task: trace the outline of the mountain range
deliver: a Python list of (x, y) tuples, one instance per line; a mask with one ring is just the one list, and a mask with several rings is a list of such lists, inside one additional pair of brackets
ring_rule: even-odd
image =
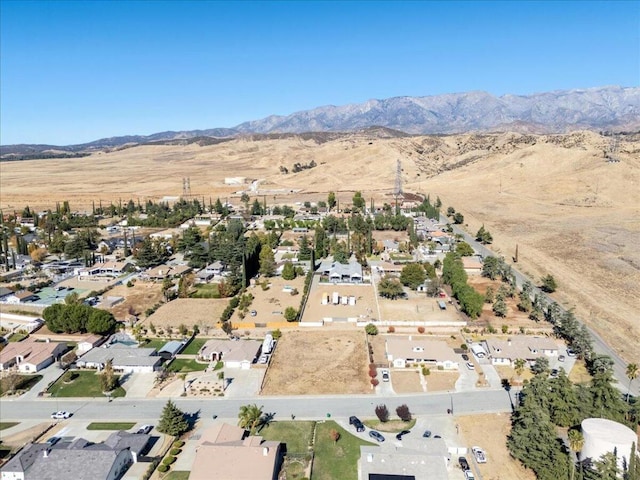
[(75, 156), (83, 156), (93, 151), (125, 147), (139, 144), (177, 142), (210, 144), (249, 134), (300, 134), (306, 132), (349, 132), (378, 127), (386, 127), (378, 130), (385, 135), (394, 130), (393, 135), (438, 134), (450, 134), (468, 132), (493, 132), (510, 131), (526, 133), (563, 133), (578, 130), (630, 131), (640, 129), (640, 87), (607, 86), (595, 88), (554, 91), (529, 95), (511, 95), (495, 96), (486, 92), (477, 91), (420, 97), (397, 97), (340, 106), (324, 106), (283, 116), (274, 115), (261, 119), (242, 123), (232, 128), (220, 128), (186, 131), (167, 131), (145, 136), (135, 135), (105, 138), (88, 143), (65, 146), (43, 145), (8, 145), (0, 147), (0, 159), (5, 160)]

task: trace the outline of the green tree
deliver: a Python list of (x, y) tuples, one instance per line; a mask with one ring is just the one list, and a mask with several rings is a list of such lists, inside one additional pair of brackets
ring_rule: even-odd
[(454, 223), (457, 224), (463, 224), (464, 222), (464, 216), (460, 212), (456, 212), (453, 216)]
[(356, 191), (352, 199), (352, 201), (353, 207), (355, 211), (361, 211), (365, 208), (366, 202), (364, 198), (363, 199), (362, 194), (360, 191)]
[(554, 278), (551, 274), (546, 275), (548, 276), (542, 277), (541, 282), (541, 288), (544, 292), (551, 293), (555, 292), (557, 288), (557, 284)]
[(507, 306), (505, 302), (502, 298), (497, 298), (493, 305), (493, 311), (496, 316), (501, 317), (506, 317), (508, 309)]
[(298, 311), (293, 307), (290, 306), (285, 309), (284, 314), (285, 319), (289, 322), (293, 322), (297, 320), (298, 315)]
[(494, 290), (492, 286), (488, 286), (486, 291), (485, 294), (485, 303), (493, 303), (495, 299), (495, 294)]
[(102, 389), (103, 392), (110, 392), (114, 390), (118, 385), (118, 379), (115, 375), (111, 359), (108, 359), (104, 367), (103, 371), (100, 377)]
[(462, 241), (457, 243), (456, 248), (456, 253), (461, 256), (472, 256), (476, 253), (475, 252), (471, 246), (466, 242)]
[(276, 266), (275, 258), (274, 254), (269, 245), (262, 245), (260, 250), (259, 261), (259, 273), (267, 277), (271, 277), (275, 274)]
[(549, 368), (549, 359), (546, 357), (538, 357), (535, 361), (533, 365), (531, 367), (531, 371), (536, 375), (544, 374), (544, 373), (548, 372)]
[(522, 374), (524, 371), (526, 365), (526, 361), (521, 358), (519, 358), (514, 361), (514, 369), (518, 378), (521, 378)]
[(250, 430), (250, 434), (254, 434), (257, 428), (263, 421), (263, 407), (259, 407), (255, 404), (250, 404), (241, 406), (239, 411), (238, 418), (239, 418), (238, 425), (242, 428)]
[(482, 243), (483, 244), (488, 244), (492, 243), (492, 236), (489, 232), (489, 231), (485, 229), (484, 225), (482, 225), (476, 234), (476, 240)]
[(371, 335), (374, 336), (378, 334), (378, 329), (374, 324), (370, 323), (365, 326), (365, 333), (366, 331), (367, 335)]
[(629, 380), (627, 398), (627, 403), (629, 403), (631, 395), (630, 390), (632, 381), (639, 377), (640, 369), (636, 363), (631, 363), (627, 365), (626, 371), (626, 375)]
[(74, 291), (66, 295), (64, 301), (66, 306), (67, 305), (75, 305), (80, 304), (82, 303), (77, 292)]
[(327, 203), (329, 210), (332, 210), (336, 205), (336, 197), (335, 193), (331, 191), (331, 192), (328, 193), (327, 202)]
[(282, 278), (285, 280), (292, 280), (296, 278), (296, 273), (295, 268), (291, 262), (287, 260), (284, 264), (282, 274)]
[(185, 417), (184, 412), (177, 407), (171, 400), (168, 400), (163, 410), (157, 429), (160, 432), (175, 437), (179, 437), (189, 429), (189, 425)]
[(378, 294), (384, 298), (396, 299), (404, 295), (404, 290), (402, 285), (398, 279), (390, 276), (389, 275), (385, 275), (378, 284)]
[(413, 290), (416, 290), (418, 286), (423, 284), (426, 279), (426, 273), (422, 265), (415, 263), (411, 263), (404, 266), (401, 272), (400, 281), (403, 285), (407, 286)]
[(483, 261), (482, 276), (486, 277), (494, 281), (500, 274), (501, 269), (500, 266), (500, 259), (493, 256), (486, 256)]
[(446, 215), (447, 217), (451, 217), (452, 216), (456, 213), (454, 208), (450, 206), (447, 208)]

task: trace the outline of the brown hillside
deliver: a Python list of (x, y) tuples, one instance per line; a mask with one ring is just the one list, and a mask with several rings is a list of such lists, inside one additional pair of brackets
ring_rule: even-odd
[[(640, 136), (621, 137), (617, 164), (604, 161), (610, 139), (588, 131), (559, 135), (495, 134), (380, 138), (376, 131), (357, 134), (276, 138), (243, 138), (212, 145), (159, 145), (134, 147), (78, 159), (38, 160), (0, 163), (0, 208), (49, 207), (62, 200), (69, 200), (74, 208), (87, 207), (92, 202), (179, 196), (182, 192), (182, 177), (190, 177), (192, 194), (207, 198), (228, 197), (237, 204), (241, 186), (224, 186), (224, 178), (241, 176), (258, 180), (268, 202), (288, 203), (325, 199), (327, 191), (336, 191), (342, 204), (348, 203), (356, 189), (379, 202), (391, 200), (398, 158), (402, 161), (404, 190), (439, 195), (446, 206), (451, 205), (464, 214), (470, 231), (475, 232), (482, 223), (493, 233), (497, 250), (510, 260), (518, 243), (521, 269), (537, 278), (551, 272), (561, 285), (556, 298), (566, 305), (574, 305), (578, 314), (604, 335), (628, 361), (639, 362), (640, 314)], [(285, 175), (280, 172), (280, 166), (291, 169), (295, 163), (307, 164), (314, 159), (317, 167)]]

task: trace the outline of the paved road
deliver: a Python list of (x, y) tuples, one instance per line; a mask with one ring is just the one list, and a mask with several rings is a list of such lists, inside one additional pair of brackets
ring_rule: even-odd
[[(443, 415), (453, 406), (454, 414), (470, 414), (484, 412), (510, 412), (514, 394), (501, 389), (490, 389), (471, 392), (418, 394), (385, 396), (381, 395), (335, 396), (259, 397), (204, 399), (190, 399), (176, 398), (172, 400), (186, 413), (198, 412), (201, 417), (211, 418), (214, 414), (221, 418), (236, 418), (240, 406), (252, 403), (262, 406), (265, 413), (274, 413), (276, 419), (287, 419), (294, 415), (298, 419), (324, 419), (329, 413), (332, 417), (345, 418), (351, 415), (373, 416), (375, 405), (385, 403), (392, 412), (397, 406), (406, 403), (414, 415)], [(65, 410), (73, 413), (73, 419), (86, 420), (126, 420), (134, 419), (139, 422), (158, 419), (167, 399), (129, 399), (125, 398), (114, 399), (111, 403), (104, 399), (40, 399), (36, 401), (26, 401), (22, 400), (8, 401), (3, 400), (0, 407), (3, 421), (18, 420), (22, 421), (49, 419), (52, 412), (58, 410)]]
[[(618, 382), (617, 386), (623, 393), (627, 394), (628, 380), (626, 373), (627, 363), (591, 328), (587, 326), (588, 330), (593, 338), (594, 349), (596, 353), (610, 356), (614, 362), (613, 370), (614, 376)], [(475, 238), (458, 226), (453, 225), (453, 229), (454, 233), (462, 235), (465, 241), (471, 245), (481, 256), (499, 256), (488, 248), (475, 240)], [(521, 287), (524, 282), (528, 281), (535, 285), (535, 281), (527, 277), (517, 270), (511, 265), (518, 286)], [(636, 396), (640, 396), (640, 381), (636, 381), (632, 383), (631, 393)], [(539, 294), (546, 298), (548, 302), (555, 302), (555, 300), (545, 293), (536, 287), (534, 287), (534, 293)], [(447, 223), (448, 219), (441, 215), (441, 222)], [(563, 313), (567, 311), (562, 305), (558, 304)], [(578, 322), (585, 323), (578, 318)]]

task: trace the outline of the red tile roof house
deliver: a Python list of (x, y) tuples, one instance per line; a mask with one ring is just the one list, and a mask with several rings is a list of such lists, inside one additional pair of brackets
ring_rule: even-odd
[(189, 476), (189, 480), (277, 480), (281, 461), (280, 442), (263, 440), (261, 436), (246, 436), (247, 432), (242, 428), (226, 424), (219, 424), (203, 432), (200, 442), (196, 450), (196, 456)]
[(0, 353), (0, 371), (5, 371), (16, 366), (19, 372), (28, 373), (36, 372), (51, 364), (63, 354), (68, 348), (66, 343), (62, 342), (37, 342), (31, 339), (26, 339), (20, 342), (8, 343)]

